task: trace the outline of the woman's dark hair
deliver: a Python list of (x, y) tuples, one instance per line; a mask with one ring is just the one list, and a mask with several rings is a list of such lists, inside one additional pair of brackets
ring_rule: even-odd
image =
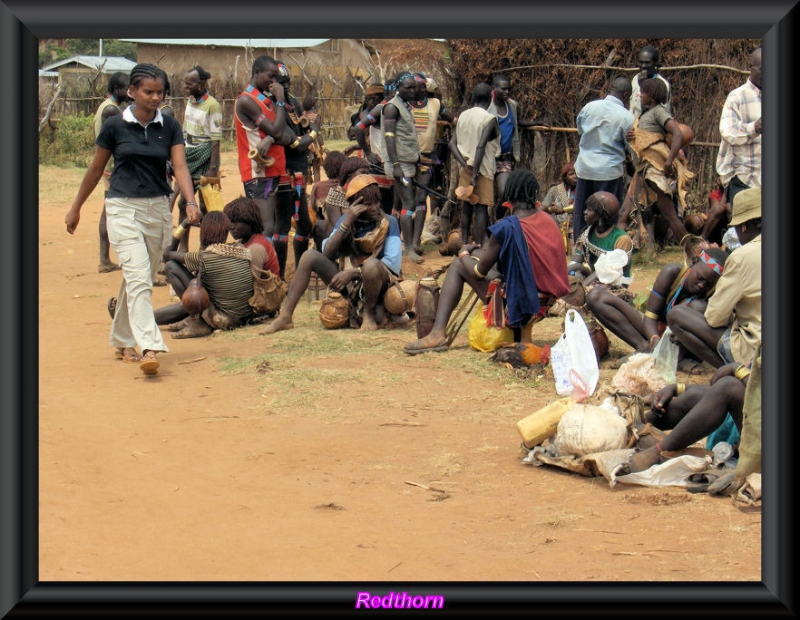
[(339, 178), (342, 165), (346, 158), (346, 157), (342, 151), (335, 150), (327, 153), (323, 162), (323, 168), (328, 179), (338, 180)]
[(167, 77), (164, 70), (155, 65), (148, 63), (142, 63), (134, 66), (130, 74), (130, 86), (137, 86), (144, 79), (159, 79), (163, 81), (165, 89), (166, 90), (168, 83)]
[(204, 248), (212, 244), (226, 242), (228, 234), (231, 228), (231, 222), (227, 215), (221, 211), (210, 211), (203, 216), (200, 226), (200, 245)]
[(348, 157), (342, 162), (339, 173), (339, 185), (344, 186), (356, 172), (358, 170), (364, 168), (368, 170), (370, 167), (369, 161), (364, 158), (358, 157)]
[(231, 223), (241, 222), (249, 226), (254, 234), (258, 234), (263, 232), (263, 223), (258, 205), (253, 199), (246, 197), (238, 197), (225, 205), (222, 212), (228, 217)]
[(668, 94), (666, 85), (662, 80), (655, 78), (648, 78), (640, 81), (640, 92), (649, 96), (659, 104), (664, 104), (667, 100)]
[(539, 187), (538, 181), (532, 171), (525, 169), (518, 169), (511, 172), (508, 177), (503, 196), (503, 202), (523, 202), (532, 205), (536, 204)]
[(363, 204), (371, 204), (376, 202), (381, 203), (381, 196), (380, 187), (376, 184), (372, 184), (365, 187), (353, 195), (348, 201), (351, 203), (361, 196)]

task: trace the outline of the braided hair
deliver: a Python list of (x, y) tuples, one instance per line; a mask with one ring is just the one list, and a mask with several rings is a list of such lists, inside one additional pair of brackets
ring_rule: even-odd
[(249, 226), (253, 234), (257, 234), (263, 232), (263, 224), (258, 205), (253, 199), (243, 196), (235, 199), (225, 205), (222, 212), (228, 217), (231, 223), (240, 222)]
[(142, 80), (147, 79), (162, 80), (166, 89), (167, 83), (166, 73), (160, 68), (153, 64), (147, 63), (142, 63), (134, 66), (130, 73), (130, 86), (138, 86)]
[(536, 205), (539, 187), (536, 177), (532, 171), (525, 169), (518, 169), (512, 171), (509, 175), (502, 198), (502, 202), (521, 203), (529, 204), (532, 209)]

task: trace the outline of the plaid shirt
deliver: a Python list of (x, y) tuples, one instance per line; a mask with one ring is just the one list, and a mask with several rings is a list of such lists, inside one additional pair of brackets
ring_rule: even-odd
[(726, 187), (735, 175), (749, 187), (761, 187), (761, 135), (755, 132), (755, 121), (761, 118), (761, 90), (748, 80), (745, 84), (731, 91), (725, 101), (720, 120), (719, 129), (722, 138), (716, 163), (716, 171)]

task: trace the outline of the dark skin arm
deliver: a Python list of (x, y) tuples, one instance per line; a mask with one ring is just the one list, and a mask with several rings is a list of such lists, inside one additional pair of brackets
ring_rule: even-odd
[[(340, 271), (335, 274), (328, 286), (333, 290), (339, 292), (351, 281), (359, 276), (358, 267)], [(368, 210), (367, 205), (362, 204), (362, 199), (360, 198), (354, 201), (346, 211), (342, 224), (351, 229), (358, 218)], [(329, 238), (325, 245), (323, 253), (330, 260), (335, 261), (341, 244), (345, 237), (342, 233), (335, 229), (333, 234)]]
[[(389, 134), (395, 133), (396, 123), (399, 116), (399, 112), (393, 104), (386, 104), (383, 109), (383, 121), (385, 129), (385, 146), (389, 163), (393, 163), (398, 161), (396, 146), (396, 140), (394, 136)], [(395, 180), (399, 182), (403, 175), (401, 166), (393, 166), (392, 173)]]
[(670, 151), (664, 163), (664, 174), (668, 176), (674, 176), (675, 172), (673, 164), (675, 158), (682, 147), (683, 141), (683, 135), (678, 122), (673, 119), (669, 119), (665, 125), (665, 129), (670, 133)]
[[(249, 97), (240, 97), (236, 102), (236, 112), (244, 125), (250, 128), (258, 127), (267, 135), (257, 146), (259, 154), (262, 158), (266, 158), (267, 152), (274, 142), (278, 141), (283, 135), (286, 127), (285, 110), (283, 106), (276, 106), (276, 114), (273, 122), (263, 114), (259, 106)], [(284, 88), (277, 82), (272, 82), (269, 87), (270, 92), (277, 102), (285, 103)]]
[[(681, 268), (680, 264), (669, 264), (662, 268), (658, 274), (654, 283), (646, 304), (646, 310), (655, 314), (660, 315), (666, 304), (666, 297), (669, 291), (671, 285)], [(646, 338), (649, 340), (658, 335), (658, 321), (645, 315), (643, 321), (643, 328)]]

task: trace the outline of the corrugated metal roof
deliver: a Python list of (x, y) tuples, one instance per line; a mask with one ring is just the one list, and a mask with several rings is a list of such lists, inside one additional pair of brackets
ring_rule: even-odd
[(119, 39), (125, 42), (168, 45), (209, 46), (252, 48), (299, 48), (314, 47), (331, 39), (275, 39)]
[(129, 72), (137, 63), (123, 57), (110, 57), (90, 56), (84, 55), (82, 56), (74, 56), (49, 65), (41, 68), (44, 71), (49, 71), (67, 65), (75, 63), (93, 69), (97, 69), (102, 67), (102, 73), (113, 73), (119, 71)]

